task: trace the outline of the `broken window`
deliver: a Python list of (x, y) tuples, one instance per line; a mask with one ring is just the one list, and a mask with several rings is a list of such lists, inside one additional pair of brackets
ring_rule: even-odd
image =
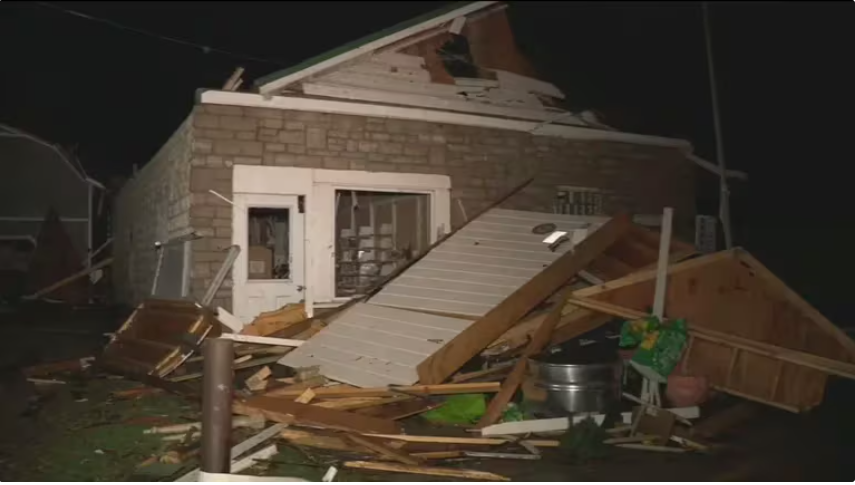
[(559, 186), (557, 191), (554, 212), (559, 214), (578, 215), (604, 215), (603, 201), (605, 193), (601, 189), (595, 188), (579, 187)]
[(248, 208), (248, 239), (247, 276), (251, 280), (290, 279), (290, 233), (289, 208)]
[(395, 270), (398, 266), (415, 257), (428, 247), (430, 239), (430, 227), (429, 195), (422, 194), (337, 190), (336, 195), (336, 220), (335, 224), (336, 244), (336, 264), (335, 275), (336, 297), (351, 297), (363, 294)]

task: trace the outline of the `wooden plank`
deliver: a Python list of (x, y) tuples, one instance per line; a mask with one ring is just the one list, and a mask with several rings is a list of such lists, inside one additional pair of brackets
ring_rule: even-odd
[(305, 342), (301, 340), (256, 336), (228, 333), (224, 333), (219, 337), (237, 342), (286, 347), (299, 347)]
[(408, 465), (388, 463), (357, 461), (348, 461), (343, 463), (343, 466), (350, 468), (371, 470), (376, 471), (385, 471), (399, 473), (406, 473), (435, 476), (470, 479), (475, 480), (500, 481), (511, 481), (508, 477), (496, 474), (474, 470), (469, 470), (454, 468), (446, 468)]
[(567, 430), (570, 426), (569, 418), (558, 418), (531, 420), (504, 423), (481, 427), (480, 432), (482, 436), (512, 435)]
[(653, 306), (653, 313), (660, 321), (664, 320), (665, 300), (667, 285), (667, 273), (669, 261), (671, 234), (672, 229), (673, 209), (669, 207), (665, 207), (663, 214), (663, 219), (662, 228), (657, 265)]
[[(410, 443), (458, 444), (459, 445), (482, 445), (497, 446), (507, 444), (513, 440), (496, 438), (474, 438), (460, 437), (438, 436), (398, 435), (376, 434), (367, 434), (367, 436), (392, 440), (402, 441)], [(524, 441), (528, 444), (539, 447), (558, 447), (561, 443), (557, 440), (550, 440), (530, 439)]]
[[(482, 383), (449, 384), (429, 385), (403, 386), (396, 388), (405, 393), (428, 395), (446, 395), (476, 393), (487, 393), (498, 392), (501, 386), (500, 382), (487, 382)], [(392, 397), (401, 395), (401, 393), (387, 388), (356, 388), (350, 389), (318, 388), (314, 390), (317, 398), (322, 399), (357, 397)], [(303, 391), (293, 391), (280, 393), (278, 397), (296, 397)]]
[(380, 456), (390, 458), (401, 463), (409, 465), (419, 465), (422, 461), (413, 457), (402, 451), (388, 447), (379, 442), (367, 437), (348, 433), (347, 438), (354, 442), (379, 454)]
[(289, 424), (294, 422), (328, 428), (361, 433), (399, 433), (403, 429), (393, 421), (380, 419), (332, 409), (328, 409), (281, 399), (262, 396), (258, 396), (241, 401), (234, 401), (233, 408), (235, 413), (249, 415), (260, 415), (269, 420)]
[(454, 383), (461, 383), (481, 378), (503, 372), (509, 372), (514, 365), (511, 363), (504, 363), (492, 367), (488, 369), (460, 374), (454, 375), (451, 380)]
[(470, 326), (442, 348), (418, 366), (419, 380), (425, 384), (439, 384), (504, 332), (562, 285), (567, 283), (572, 277), (623, 235), (631, 225), (629, 217), (625, 215), (619, 215), (611, 220), (580, 243), (572, 253), (566, 253), (484, 316)]
[(423, 413), (442, 406), (443, 402), (432, 402), (420, 399), (418, 400), (409, 400), (393, 403), (363, 408), (356, 411), (356, 413), (395, 421)]
[(571, 290), (564, 290), (558, 302), (543, 321), (535, 332), (531, 340), (524, 350), (522, 355), (518, 360), (510, 374), (505, 380), (500, 391), (494, 396), (477, 425), (480, 429), (492, 425), (500, 418), (506, 407), (517, 391), (525, 376), (529, 357), (536, 355), (543, 350), (548, 343), (557, 324), (560, 319), (565, 302)]

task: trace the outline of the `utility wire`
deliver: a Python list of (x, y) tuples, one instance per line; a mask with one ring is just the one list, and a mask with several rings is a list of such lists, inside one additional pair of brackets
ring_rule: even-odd
[(259, 57), (246, 54), (200, 44), (185, 40), (163, 35), (143, 29), (132, 27), (107, 19), (94, 16), (74, 10), (58, 6), (48, 2), (34, 1), (37, 5), (59, 11), (69, 15), (108, 25), (118, 29), (131, 31), (143, 35), (155, 38), (164, 41), (170, 42), (200, 50), (205, 54), (216, 53), (232, 57), (237, 58), (281, 66), (285, 66), (288, 64), (282, 61)]

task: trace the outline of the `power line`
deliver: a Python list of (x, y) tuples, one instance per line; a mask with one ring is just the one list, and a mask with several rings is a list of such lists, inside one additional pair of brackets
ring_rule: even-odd
[(98, 17), (74, 10), (58, 6), (47, 2), (35, 1), (34, 3), (41, 6), (59, 11), (69, 15), (108, 25), (118, 29), (125, 30), (185, 46), (201, 50), (204, 54), (213, 53), (217, 53), (240, 59), (249, 60), (271, 64), (279, 66), (286, 66), (287, 63), (277, 60), (259, 57), (201, 44), (160, 34), (143, 29), (132, 27), (116, 22), (112, 20)]

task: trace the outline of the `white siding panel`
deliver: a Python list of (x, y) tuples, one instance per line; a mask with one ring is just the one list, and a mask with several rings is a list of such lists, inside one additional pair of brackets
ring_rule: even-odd
[(322, 374), (331, 379), (362, 387), (384, 387), (391, 384), (410, 385), (418, 381), (416, 366), (471, 324), (473, 321), (425, 314), (367, 304), (357, 304), (340, 315), (328, 326), (302, 346), (283, 357), (278, 363), (293, 367), (320, 366)]
[(395, 308), (422, 311), (440, 312), (445, 314), (458, 315), (470, 317), (478, 317), (483, 315), (495, 306), (491, 304), (483, 304), (467, 302), (442, 301), (413, 297), (401, 296), (389, 293), (382, 292), (371, 299), (372, 304), (381, 305)]

